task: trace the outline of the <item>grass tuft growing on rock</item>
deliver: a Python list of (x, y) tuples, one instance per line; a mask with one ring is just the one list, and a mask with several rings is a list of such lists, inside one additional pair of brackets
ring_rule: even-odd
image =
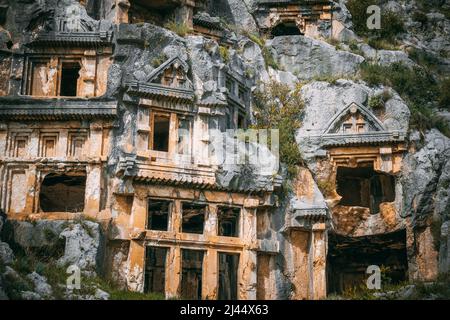
[(192, 31), (185, 23), (179, 23), (175, 21), (172, 20), (164, 24), (164, 28), (168, 29), (175, 33), (181, 37), (184, 37)]
[(265, 62), (266, 68), (271, 67), (277, 70), (281, 70), (281, 67), (275, 59), (271, 51), (267, 46), (266, 48), (266, 39), (260, 36), (259, 34), (243, 31), (243, 35), (247, 36), (250, 40), (257, 44), (261, 49), (263, 58)]
[(230, 59), (230, 54), (228, 48), (224, 46), (219, 46), (219, 53), (221, 57), (225, 64), (229, 63)]

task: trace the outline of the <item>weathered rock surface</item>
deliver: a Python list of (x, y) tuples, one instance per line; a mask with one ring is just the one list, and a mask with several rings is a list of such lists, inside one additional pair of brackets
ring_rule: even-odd
[(364, 60), (364, 58), (355, 54), (349, 52), (336, 50), (335, 47), (324, 42), (302, 36), (281, 36), (267, 41), (267, 45), (273, 53), (274, 57), (281, 67), (293, 73), (301, 80), (309, 80), (320, 77), (353, 76), (358, 70), (359, 66)]
[(58, 264), (63, 266), (72, 265), (76, 265), (84, 272), (90, 274), (95, 274), (97, 267), (97, 262), (99, 251), (101, 233), (99, 224), (89, 221), (84, 221), (80, 223), (72, 225), (63, 230), (59, 236), (61, 238), (65, 238), (66, 243), (65, 248), (64, 255), (58, 260)]
[(13, 262), (14, 258), (14, 254), (12, 250), (8, 244), (0, 241), (0, 264), (10, 264)]
[(60, 220), (58, 221), (41, 220), (33, 222), (12, 220), (8, 220), (8, 223), (11, 224), (11, 234), (7, 235), (13, 241), (24, 248), (45, 247), (52, 247), (57, 245), (59, 235), (69, 222)]
[(402, 174), (402, 183), (404, 192), (403, 205), (404, 207), (403, 216), (413, 216), (413, 225), (419, 225), (432, 215), (440, 216), (443, 221), (450, 220), (450, 196), (448, 193), (450, 182), (450, 149), (450, 139), (446, 137), (437, 130), (432, 130), (424, 135), (423, 142), (417, 141), (421, 148), (415, 152), (413, 150), (404, 158), (404, 168)]
[(47, 281), (46, 277), (42, 276), (35, 272), (34, 272), (27, 275), (27, 279), (31, 281), (33, 283), (34, 287), (34, 292), (40, 296), (41, 297), (47, 299), (52, 298), (53, 291), (51, 287), (47, 282)]
[(38, 293), (31, 291), (25, 291), (21, 292), (21, 298), (24, 300), (42, 300), (43, 298)]
[(97, 300), (109, 300), (110, 294), (98, 288), (97, 288), (94, 295)]

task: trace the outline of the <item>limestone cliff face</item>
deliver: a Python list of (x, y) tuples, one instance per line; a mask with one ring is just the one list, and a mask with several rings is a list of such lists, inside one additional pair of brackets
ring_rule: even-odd
[[(245, 286), (243, 295), (268, 299), (317, 299), (326, 296), (326, 268), (329, 235), (358, 239), (405, 231), (409, 279), (434, 280), (439, 272), (448, 272), (450, 267), (450, 239), (448, 234), (450, 221), (450, 139), (435, 129), (422, 132), (410, 130), (411, 106), (393, 89), (387, 86), (371, 86), (358, 78), (361, 66), (366, 63), (386, 66), (400, 62), (410, 67), (418, 66), (408, 55), (408, 47), (420, 48), (440, 55), (439, 66), (446, 70), (449, 65), (449, 19), (438, 13), (429, 13), (427, 22), (420, 25), (411, 18), (417, 7), (414, 1), (389, 1), (384, 5), (408, 18), (400, 50), (375, 50), (356, 35), (345, 0), (333, 1), (334, 12), (330, 13), (328, 7), (296, 25), (303, 33), (277, 36), (264, 40), (253, 34), (260, 32), (266, 36), (284, 19), (281, 11), (260, 8), (257, 1), (214, 0), (200, 8), (212, 15), (223, 13), (229, 25), (221, 26), (228, 36), (223, 39), (199, 32), (178, 35), (166, 25), (147, 22), (121, 23), (117, 13), (103, 14), (110, 3), (101, 10), (89, 0), (85, 6), (74, 0), (25, 1), (20, 5), (15, 1), (0, 0), (0, 4), (8, 4), (8, 15), (0, 23), (0, 76), (10, 83), (9, 88), (0, 84), (1, 96), (19, 97), (24, 62), (12, 65), (11, 52), (26, 53), (26, 43), (32, 41), (22, 31), (40, 32), (47, 25), (41, 21), (48, 16), (64, 16), (69, 5), (79, 10), (84, 30), (111, 33), (112, 53), (110, 61), (103, 66), (107, 76), (103, 92), (96, 100), (117, 101), (117, 118), (111, 126), (103, 189), (110, 190), (97, 217), (101, 220), (102, 214), (111, 213), (101, 226), (92, 222), (66, 224), (62, 221), (12, 222), (11, 242), (25, 248), (32, 242), (43, 246), (55, 246), (63, 239), (66, 248), (58, 261), (62, 264), (77, 263), (87, 272), (110, 273), (122, 286), (142, 289), (143, 269), (129, 267), (133, 252), (127, 242), (141, 241), (134, 209), (127, 203), (129, 195), (145, 193), (132, 184), (132, 178), (138, 170), (139, 138), (136, 133), (141, 131), (141, 100), (132, 94), (133, 84), (147, 82), (167, 63), (173, 63), (186, 74), (185, 85), (194, 92), (188, 103), (196, 106), (195, 124), (217, 130), (227, 125), (225, 117), (228, 100), (226, 77), (231, 75), (244, 87), (250, 89), (248, 101), (248, 124), (255, 124), (253, 92), (276, 81), (293, 89), (299, 87), (305, 106), (298, 118), (302, 124), (295, 137), (305, 165), (298, 168), (297, 176), (288, 180), (283, 169), (269, 168), (270, 173), (259, 174), (260, 166), (222, 165), (213, 174), (216, 188), (227, 190), (257, 190), (270, 192), (283, 181), (289, 188), (267, 200), (269, 204), (256, 213), (257, 238), (250, 242), (260, 250), (257, 272), (253, 259), (246, 265), (253, 282)], [(381, 199), (355, 203), (347, 202), (339, 184), (342, 167), (360, 170), (368, 189), (373, 176), (378, 176), (375, 185), (386, 183), (391, 194), (370, 195)], [(35, 298), (51, 296), (39, 275), (29, 274), (39, 296), (22, 291), (23, 298)], [(7, 243), (0, 242), (0, 262), (9, 266), (15, 257)], [(198, 135), (198, 151), (210, 143), (209, 137)], [(358, 50), (350, 50), (350, 41), (356, 41)], [(275, 161), (268, 150), (264, 150), (266, 158)], [(330, 38), (344, 42), (337, 47)], [(46, 230), (50, 230), (55, 237), (48, 239)], [(5, 296), (0, 281), (0, 297)], [(9, 277), (15, 277), (14, 270), (9, 270)], [(4, 223), (0, 218), (0, 233)]]

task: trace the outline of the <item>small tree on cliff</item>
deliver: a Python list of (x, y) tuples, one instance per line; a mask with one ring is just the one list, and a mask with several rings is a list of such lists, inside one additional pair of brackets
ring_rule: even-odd
[(287, 165), (288, 177), (293, 179), (297, 172), (297, 166), (303, 164), (301, 154), (295, 139), (296, 131), (300, 128), (301, 124), (300, 118), (304, 105), (300, 92), (301, 86), (297, 84), (294, 90), (287, 85), (273, 81), (266, 84), (261, 84), (258, 89), (254, 92), (254, 124), (252, 127), (256, 129), (279, 129), (280, 147), (280, 161)]

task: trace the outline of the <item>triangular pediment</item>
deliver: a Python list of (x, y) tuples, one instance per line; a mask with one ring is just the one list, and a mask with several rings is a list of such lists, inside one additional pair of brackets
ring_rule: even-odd
[(333, 134), (347, 135), (362, 134), (376, 132), (384, 132), (385, 130), (382, 124), (371, 111), (364, 107), (355, 103), (352, 103), (334, 116), (329, 122), (323, 132), (324, 135)]
[(153, 71), (147, 78), (146, 81), (147, 84), (154, 84), (161, 85), (166, 87), (182, 89), (192, 90), (192, 84), (188, 77), (188, 64), (182, 60), (177, 55), (167, 60)]

